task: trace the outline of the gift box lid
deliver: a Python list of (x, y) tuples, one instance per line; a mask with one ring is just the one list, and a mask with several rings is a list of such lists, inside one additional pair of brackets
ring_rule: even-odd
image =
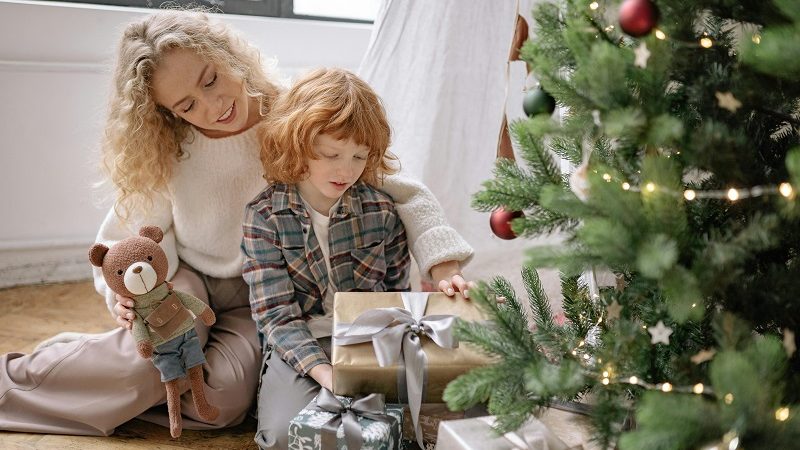
[[(302, 448), (319, 448), (321, 428), (337, 415), (331, 412), (318, 409), (316, 397), (290, 421), (288, 433), (291, 447)], [(387, 423), (359, 416), (358, 421), (366, 448), (397, 448), (402, 435), (402, 429), (404, 409), (403, 405), (387, 403), (385, 407), (385, 414), (395, 420)], [(336, 432), (337, 441), (344, 443), (344, 426), (340, 423)], [(353, 403), (353, 398), (342, 396), (335, 397), (347, 407)], [(394, 445), (376, 447), (372, 444), (386, 441), (386, 439), (390, 439)]]
[[(333, 382), (334, 390), (337, 394), (353, 395), (357, 393), (380, 392), (385, 393), (388, 399), (397, 399), (397, 375), (400, 368), (396, 365), (380, 367), (371, 341), (349, 345), (337, 345), (335, 338), (332, 347)], [(455, 349), (440, 347), (428, 337), (423, 335), (420, 340), (427, 359), (428, 383), (424, 402), (441, 402), (441, 396), (446, 386), (451, 380), (475, 367), (483, 366), (492, 362), (492, 358), (470, 344), (462, 343)], [(334, 321), (335, 325), (351, 323), (365, 311), (378, 308), (404, 307), (401, 293), (341, 292), (336, 294), (334, 302)], [(464, 320), (471, 321), (485, 320), (485, 316), (476, 304), (458, 295), (452, 299), (441, 293), (429, 293), (425, 315), (454, 315)]]
[[(368, 292), (340, 292), (335, 294), (334, 305), (334, 324), (351, 323), (361, 314), (369, 309), (399, 307), (404, 308), (401, 292), (378, 293)], [(492, 359), (471, 344), (460, 343), (457, 351), (440, 347), (426, 336), (421, 336), (422, 344), (431, 365), (471, 368), (487, 364)], [(485, 321), (485, 315), (475, 303), (465, 299), (459, 294), (451, 298), (442, 293), (429, 293), (425, 315), (453, 315), (465, 321)], [(332, 346), (332, 361), (352, 365), (371, 367), (378, 367), (377, 360), (374, 355), (371, 342), (344, 346), (336, 345), (335, 339)]]
[(541, 422), (533, 417), (514, 432), (499, 435), (491, 428), (495, 420), (494, 416), (482, 417), (441, 422), (436, 446), (436, 450), (515, 450), (519, 449), (540, 450), (574, 450), (583, 449), (580, 445), (571, 448)]

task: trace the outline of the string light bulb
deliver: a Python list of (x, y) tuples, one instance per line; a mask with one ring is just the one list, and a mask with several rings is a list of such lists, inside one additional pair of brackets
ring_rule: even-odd
[(700, 39), (700, 44), (702, 47), (707, 49), (712, 47), (713, 45), (713, 41), (708, 37), (704, 37)]
[(698, 383), (694, 385), (692, 391), (696, 394), (702, 394), (704, 391), (704, 386), (702, 383)]
[(590, 2), (589, 8), (592, 10), (597, 10), (599, 7), (599, 3), (595, 1), (594, 0), (591, 4)]
[(775, 411), (775, 416), (776, 420), (781, 421), (786, 421), (789, 417), (790, 411), (788, 407), (781, 407)]
[(684, 191), (684, 198), (689, 201), (691, 201), (695, 199), (696, 197), (696, 193), (695, 191), (691, 189), (688, 189)]
[(635, 376), (631, 376), (628, 381), (629, 381), (630, 384), (638, 384), (638, 378)]
[(793, 192), (793, 190), (792, 186), (788, 183), (784, 182), (779, 185), (779, 190), (780, 194), (787, 198), (791, 196)]
[(672, 385), (668, 382), (666, 382), (661, 385), (661, 390), (666, 393), (671, 392), (672, 390)]
[(657, 39), (661, 40), (665, 40), (666, 39), (666, 35), (662, 30), (658, 29), (655, 30), (655, 35)]
[(628, 190), (630, 189), (631, 185), (627, 182), (623, 182), (622, 185), (622, 189), (627, 191)]
[(727, 393), (723, 398), (724, 402), (728, 405), (732, 404), (734, 400), (734, 397), (732, 393)]
[(602, 177), (606, 182), (610, 182), (611, 180), (611, 175), (607, 173), (604, 173), (602, 176)]
[(761, 35), (757, 33), (751, 37), (753, 43), (757, 44), (757, 45), (761, 43)]
[(654, 183), (652, 182), (648, 182), (645, 186), (646, 191), (649, 192), (654, 192), (656, 187)]
[(602, 379), (602, 384), (604, 385), (608, 385), (610, 382), (609, 377), (608, 379), (607, 377)]
[(727, 196), (729, 200), (734, 201), (738, 200), (739, 198), (739, 192), (734, 188), (732, 188), (727, 191)]

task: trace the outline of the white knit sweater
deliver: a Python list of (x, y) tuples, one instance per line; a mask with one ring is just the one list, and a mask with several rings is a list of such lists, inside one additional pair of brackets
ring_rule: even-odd
[[(265, 187), (260, 160), (255, 126), (245, 132), (229, 137), (214, 139), (193, 131), (182, 146), (187, 157), (176, 164), (166, 192), (154, 200), (153, 208), (144, 216), (132, 218), (127, 224), (120, 221), (112, 207), (101, 226), (96, 241), (108, 246), (137, 232), (142, 225), (157, 225), (165, 232), (161, 245), (167, 255), (169, 263), (168, 279), (174, 277), (180, 259), (207, 275), (220, 278), (240, 277), (244, 259), (240, 249), (245, 205)], [(405, 226), (411, 251), (419, 266), (421, 273), (427, 275), (431, 267), (444, 261), (460, 261), (463, 267), (473, 255), (472, 247), (447, 223), (440, 205), (431, 192), (419, 182), (398, 175), (387, 178), (381, 189), (394, 199), (400, 218)], [(116, 302), (99, 269), (94, 268), (94, 281), (96, 290), (103, 295), (110, 310)]]

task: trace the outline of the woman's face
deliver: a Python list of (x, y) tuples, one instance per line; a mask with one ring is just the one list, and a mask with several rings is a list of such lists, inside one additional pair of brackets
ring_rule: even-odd
[(194, 51), (187, 49), (173, 49), (164, 54), (154, 71), (151, 84), (152, 94), (156, 103), (171, 111), (196, 127), (209, 137), (222, 137), (239, 133), (256, 123), (259, 117), (257, 99), (246, 95), (244, 83), (240, 77), (220, 70), (217, 66), (200, 58)]

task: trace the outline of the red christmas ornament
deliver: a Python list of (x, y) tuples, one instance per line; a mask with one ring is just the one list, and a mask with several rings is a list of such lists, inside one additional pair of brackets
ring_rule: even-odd
[(525, 216), (522, 211), (508, 211), (501, 207), (491, 213), (490, 220), (490, 227), (493, 233), (501, 239), (510, 240), (517, 237), (511, 227), (511, 220)]
[(649, 34), (656, 25), (658, 20), (659, 14), (657, 6), (650, 0), (625, 0), (620, 7), (618, 16), (620, 25), (624, 32), (633, 37), (641, 37)]

